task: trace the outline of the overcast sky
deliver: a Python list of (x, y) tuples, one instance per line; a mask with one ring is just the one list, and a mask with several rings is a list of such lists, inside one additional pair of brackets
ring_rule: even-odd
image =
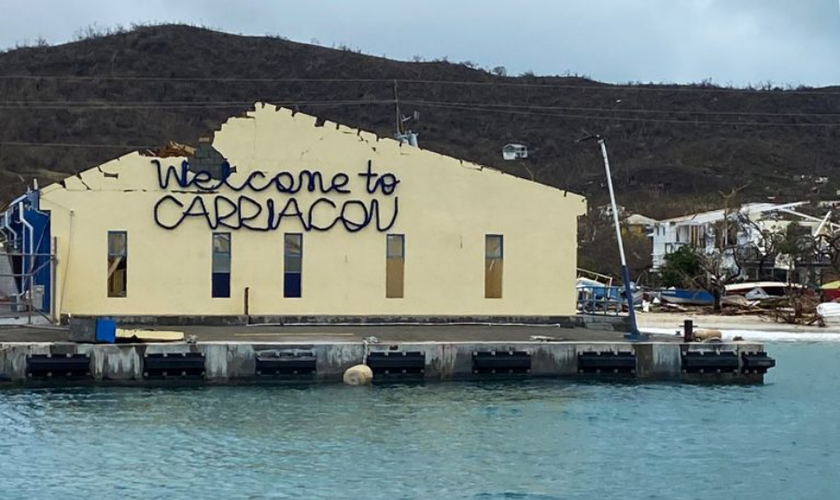
[(0, 0), (0, 46), (7, 47), (42, 37), (52, 44), (68, 42), (80, 28), (94, 23), (103, 27), (149, 21), (187, 22), (250, 35), (278, 34), (303, 43), (316, 40), (322, 45), (345, 44), (371, 54), (400, 59), (448, 57), (449, 61), (473, 61), (485, 67), (504, 65), (512, 75), (531, 70), (538, 74), (580, 73), (602, 81), (697, 82), (710, 77), (715, 83), (742, 85), (751, 83), (802, 84), (820, 86), (840, 84), (840, 0), (417, 0), (412, 2), (392, 0), (40, 0)]

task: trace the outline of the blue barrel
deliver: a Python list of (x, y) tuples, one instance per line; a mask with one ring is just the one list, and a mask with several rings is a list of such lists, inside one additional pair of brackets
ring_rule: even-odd
[(115, 343), (116, 339), (116, 321), (111, 318), (96, 318), (95, 335), (95, 341), (101, 343)]

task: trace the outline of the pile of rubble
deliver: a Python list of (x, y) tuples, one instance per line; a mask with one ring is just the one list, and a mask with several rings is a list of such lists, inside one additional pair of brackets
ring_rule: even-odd
[[(822, 327), (826, 326), (826, 317), (835, 313), (840, 321), (840, 303), (821, 304), (818, 296), (805, 294), (794, 294), (781, 297), (769, 297), (758, 299), (749, 299), (741, 295), (728, 295), (721, 298), (721, 310), (718, 314), (729, 316), (742, 316), (755, 315), (779, 323)], [(665, 302), (654, 301), (644, 305), (644, 310), (652, 312), (675, 312), (701, 314), (716, 314), (712, 306), (696, 306), (673, 304)]]
[(806, 294), (793, 294), (780, 297), (770, 297), (752, 300), (742, 296), (725, 296), (722, 300), (722, 313), (726, 315), (756, 315), (764, 317), (778, 323), (792, 324), (825, 327), (825, 322), (818, 310), (820, 303), (818, 296)]

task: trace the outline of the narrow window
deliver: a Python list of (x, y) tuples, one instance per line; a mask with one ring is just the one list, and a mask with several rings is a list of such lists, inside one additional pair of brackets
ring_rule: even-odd
[(404, 277), (405, 255), (405, 240), (404, 235), (398, 234), (389, 234), (386, 238), (386, 298), (404, 298)]
[(286, 233), (284, 236), (284, 297), (291, 298), (300, 298), (302, 295), (302, 234), (298, 233)]
[(127, 232), (123, 231), (108, 231), (108, 258), (107, 283), (108, 297), (127, 297)]
[(502, 298), (503, 257), (503, 235), (486, 235), (485, 242), (485, 298)]
[(212, 260), (212, 298), (230, 298), (231, 269), (231, 233), (213, 233)]

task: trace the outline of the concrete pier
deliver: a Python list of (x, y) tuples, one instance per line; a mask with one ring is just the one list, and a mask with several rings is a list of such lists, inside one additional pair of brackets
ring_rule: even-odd
[(762, 345), (748, 342), (726, 343), (684, 343), (669, 341), (634, 343), (619, 341), (441, 341), (379, 342), (324, 340), (306, 342), (284, 341), (223, 340), (192, 343), (107, 344), (77, 344), (66, 342), (0, 342), (0, 385), (59, 385), (68, 383), (119, 384), (148, 384), (189, 379), (218, 384), (249, 382), (279, 382), (288, 381), (339, 382), (346, 368), (367, 362), (375, 372), (374, 382), (401, 376), (429, 380), (481, 379), (507, 376), (534, 377), (593, 378), (618, 377), (643, 381), (703, 382), (716, 383), (762, 383), (765, 371), (775, 363), (764, 354)]

